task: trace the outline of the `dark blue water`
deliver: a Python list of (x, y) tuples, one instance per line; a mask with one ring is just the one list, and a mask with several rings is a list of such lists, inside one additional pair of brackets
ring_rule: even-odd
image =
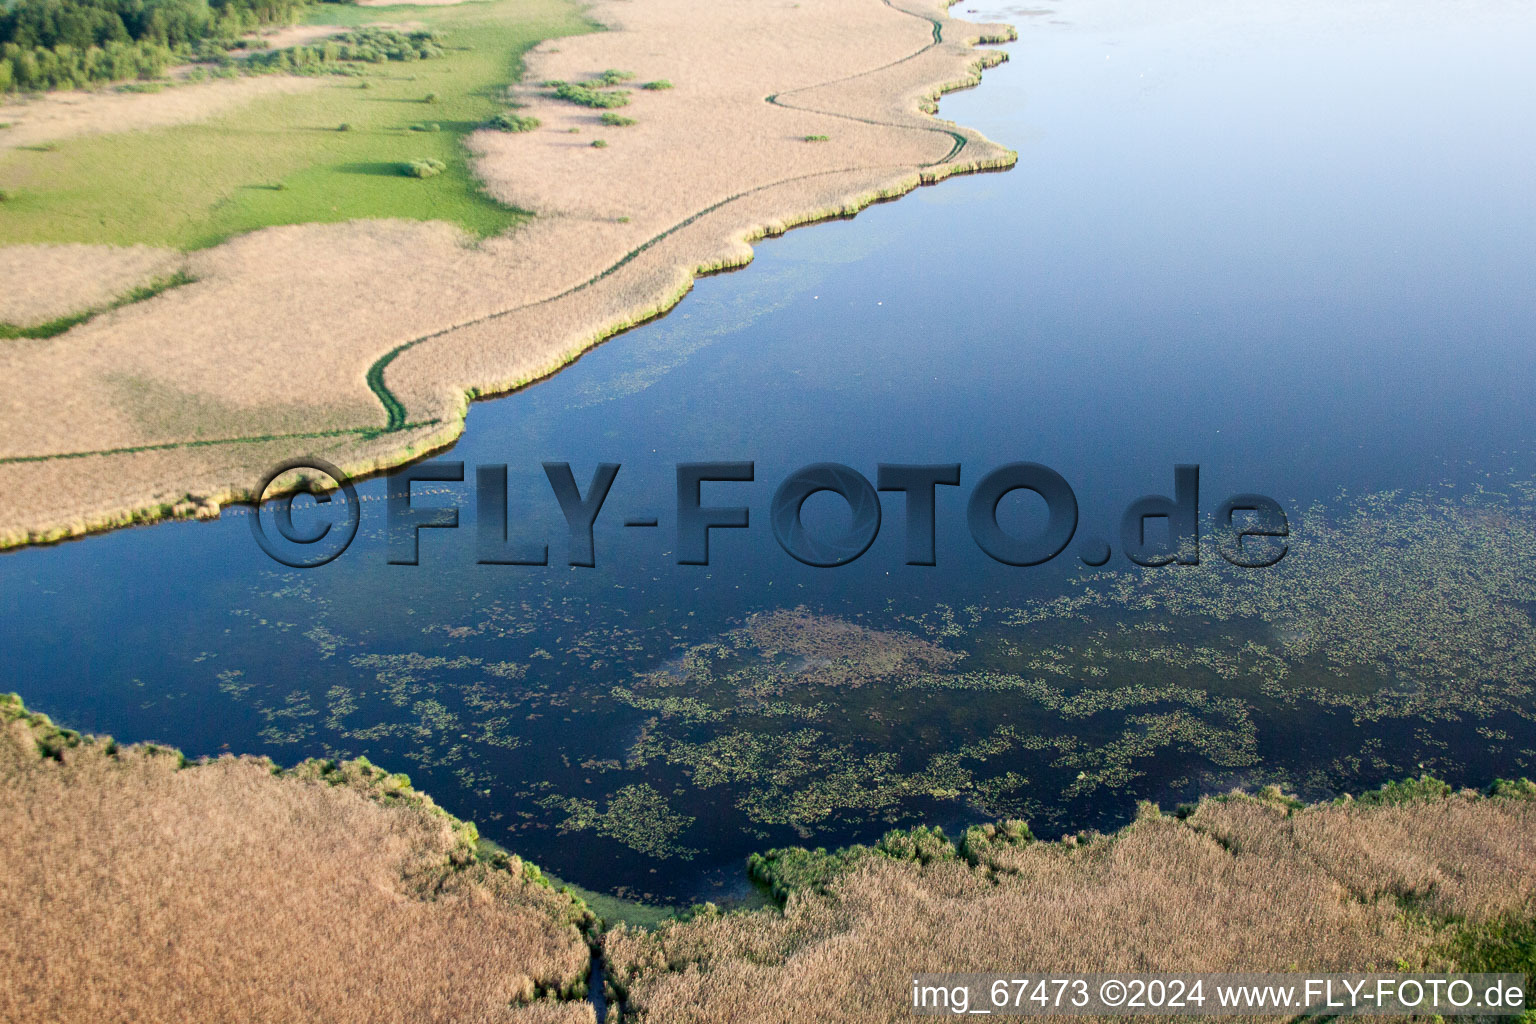
[[(762, 243), (749, 269), (703, 280), (672, 314), (602, 345), (552, 380), (472, 409), (464, 439), (443, 457), (467, 464), (468, 483), (417, 486), (417, 504), (457, 504), (461, 528), (422, 531), (420, 566), (385, 564), (383, 481), (365, 482), (360, 539), (335, 563), (306, 573), (283, 569), (257, 550), (246, 514), (127, 531), (0, 558), (6, 631), (0, 677), (35, 706), (78, 728), (174, 743), (191, 755), (256, 751), (280, 760), (363, 754), (412, 778), (491, 836), (589, 888), (678, 900), (730, 891), (745, 852), (777, 843), (869, 841), (890, 825), (1026, 814), (1048, 831), (1122, 821), (1138, 797), (1179, 800), (1223, 784), (1277, 779), (1313, 793), (1375, 783), (1425, 764), (1471, 784), (1527, 770), (1536, 742), (1510, 663), (1487, 670), (1500, 696), (1472, 721), (1437, 681), (1330, 655), (1296, 656), (1288, 678), (1353, 694), (1433, 694), (1422, 709), (1394, 718), (1246, 689), (1193, 654), (1124, 657), (1108, 674), (1084, 669), (1093, 643), (1124, 653), (1137, 625), (1167, 623), (1184, 651), (1291, 642), (1286, 609), (1238, 618), (1104, 604), (1036, 625), (1001, 625), (1006, 612), (1080, 591), (1090, 571), (1068, 551), (1044, 567), (1004, 567), (981, 554), (963, 524), (970, 487), (1001, 463), (1039, 461), (1068, 479), (1082, 508), (1078, 534), (1114, 542), (1110, 571), (1142, 575), (1119, 554), (1119, 512), (1139, 494), (1172, 493), (1174, 464), (1199, 463), (1204, 512), (1235, 491), (1272, 495), (1294, 519), (1317, 501), (1340, 523), (1385, 492), (1432, 492), (1455, 504), (1481, 485), (1501, 488), (1475, 524), (1523, 540), (1531, 516), (1516, 486), (1532, 479), (1532, 386), (1536, 381), (1536, 134), (1526, 129), (1536, 98), (1536, 12), (1519, 4), (1172, 4), (1156, 14), (1074, 1), (1044, 13), (978, 10), (1019, 25), (1021, 38), (980, 89), (946, 98), (941, 113), (1020, 150), (1015, 170), (952, 180), (858, 215)], [(902, 499), (885, 494), (883, 529), (866, 555), (836, 570), (801, 566), (776, 544), (767, 515), (774, 488), (799, 465), (842, 462), (874, 480), (877, 463), (961, 463), (961, 486), (938, 488), (937, 566), (905, 566)], [(968, 654), (967, 666), (1065, 682), (1068, 693), (1179, 682), (1204, 702), (1163, 697), (1057, 722), (1058, 704), (880, 682), (945, 669), (915, 656), (882, 674), (882, 638), (900, 634)], [(677, 565), (674, 465), (691, 460), (753, 461), (754, 482), (706, 484), (705, 504), (749, 506), (751, 527), (711, 533), (709, 566)], [(539, 463), (568, 460), (583, 490), (598, 462), (623, 465), (596, 527), (596, 568), (568, 567), (564, 523)], [(475, 565), (475, 465), (509, 464), (511, 539), (549, 545), (549, 567)], [(751, 614), (801, 608), (818, 623), (858, 624), (880, 632), (778, 645), (741, 630)], [(933, 759), (1007, 728), (1023, 738), (993, 756), (961, 751), (975, 778), (954, 780)], [(1415, 594), (1512, 572), (1508, 561), (1453, 579), (1445, 565), (1410, 577)], [(1044, 523), (1039, 502), (1020, 491), (999, 508), (1004, 526), (1024, 534)], [(1297, 579), (1350, 579), (1300, 547), (1282, 565)], [(825, 493), (805, 506), (811, 528), (836, 532), (849, 514)], [(803, 711), (740, 710), (760, 681)], [(1503, 586), (1499, 615), (1526, 615), (1522, 575)], [(710, 714), (655, 703), (670, 695), (716, 702)], [(1465, 551), (1492, 551), (1482, 534), (1456, 534)], [(854, 683), (815, 674), (853, 664)], [(1069, 668), (1040, 675), (1042, 651)]]

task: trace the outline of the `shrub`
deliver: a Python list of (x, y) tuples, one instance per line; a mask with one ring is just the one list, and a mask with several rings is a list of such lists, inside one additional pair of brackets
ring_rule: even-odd
[(769, 850), (765, 853), (754, 853), (749, 856), (748, 873), (753, 881), (768, 888), (777, 902), (784, 905), (791, 893), (798, 891), (824, 892), (831, 883), (875, 853), (868, 846), (854, 845), (830, 853), (824, 848), (809, 849), (798, 847)]
[(593, 108), (613, 108), (628, 105), (630, 95), (625, 90), (602, 91), (574, 83), (563, 82), (554, 88), (558, 97), (577, 104)]
[(829, 141), (829, 136), (824, 134), (818, 134), (816, 135), (808, 135), (804, 136), (804, 141), (809, 142), (822, 142)]
[(606, 148), (608, 144), (605, 140), (597, 139), (591, 143), (592, 148)]
[(1536, 920), (1517, 914), (1507, 914), (1495, 919), (1475, 924), (1464, 924), (1455, 930), (1446, 950), (1456, 962), (1457, 970), (1471, 972), (1516, 972), (1529, 974), (1536, 969)]
[(0, 203), (8, 202), (11, 198), (11, 193), (5, 190), (0, 190)]
[(526, 132), (531, 131), (539, 127), (541, 122), (536, 117), (516, 115), (506, 111), (495, 116), (489, 123), (489, 127), (508, 132)]
[(410, 176), (418, 178), (428, 178), (440, 174), (446, 169), (446, 165), (443, 161), (432, 158), (413, 159), (404, 165), (404, 173)]
[(424, 98), (424, 102), (428, 104), (434, 104), (438, 102), (438, 95), (434, 92), (428, 92)]
[(610, 112), (606, 112), (601, 115), (601, 122), (605, 125), (619, 127), (630, 126), (636, 123), (635, 119), (627, 117)]
[(665, 79), (661, 79), (640, 84), (640, 88), (653, 91), (667, 90), (673, 88), (673, 83)]
[[(233, 73), (239, 68), (255, 71), (352, 74), (361, 73), (355, 63), (405, 62), (438, 57), (443, 53), (438, 35), (430, 31), (402, 32), (393, 29), (365, 28), (338, 35), (317, 46), (301, 46), (266, 52), (254, 53), (226, 69)], [(229, 58), (221, 52), (216, 59), (222, 64), (230, 64)], [(436, 103), (436, 93), (428, 93), (426, 103)]]
[(1496, 778), (1489, 790), (1489, 796), (1529, 799), (1536, 798), (1536, 784), (1529, 779), (1523, 777), (1515, 780)]
[(1355, 802), (1367, 805), (1399, 805), (1425, 801), (1442, 799), (1451, 793), (1450, 784), (1426, 774), (1419, 777), (1389, 782), (1376, 790), (1364, 792), (1355, 798)]
[(875, 846), (876, 851), (897, 860), (912, 860), (924, 864), (939, 860), (953, 860), (957, 854), (956, 848), (945, 836), (941, 827), (918, 826), (908, 830), (894, 830), (887, 832)]
[(338, 126), (337, 130), (341, 132), (347, 132), (352, 130), (351, 123), (344, 122), (339, 125)]
[(632, 80), (637, 76), (632, 72), (614, 69), (609, 69), (602, 72), (598, 77), (598, 81), (607, 86), (617, 85), (621, 82)]
[(433, 122), (427, 123), (419, 123), (411, 125), (409, 130), (419, 132), (439, 132), (441, 128), (440, 124)]

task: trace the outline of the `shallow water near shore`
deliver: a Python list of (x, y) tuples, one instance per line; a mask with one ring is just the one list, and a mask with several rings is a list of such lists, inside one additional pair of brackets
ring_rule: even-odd
[[(1536, 772), (1536, 456), (1529, 403), (1536, 380), (1536, 138), (1520, 129), (1536, 96), (1524, 56), (1536, 48), (1536, 13), (1515, 3), (1351, 5), (1175, 3), (1152, 15), (1112, 3), (956, 8), (961, 16), (1014, 22), (1021, 38), (979, 89), (944, 98), (940, 113), (1020, 150), (1014, 171), (953, 179), (859, 215), (762, 242), (749, 269), (703, 280), (671, 315), (613, 339), (546, 383), (472, 408), (463, 440), (441, 458), (465, 462), (467, 483), (417, 485), (417, 505), (457, 504), (460, 529), (421, 531), (419, 566), (387, 565), (382, 480), (364, 482), (360, 537), (334, 564), (304, 572), (282, 569), (256, 547), (245, 508), (210, 523), (168, 523), (0, 557), (7, 639), (0, 651), (0, 684), (71, 727), (178, 745), (189, 755), (361, 756), (401, 772), (495, 841), (592, 890), (665, 902), (745, 898), (744, 856), (771, 845), (870, 842), (891, 826), (1027, 817), (1042, 835), (1121, 824), (1141, 798), (1171, 805), (1224, 787), (1279, 782), (1312, 798), (1429, 770), (1459, 785)], [(938, 488), (937, 566), (905, 566), (902, 497), (885, 494), (880, 536), (856, 563), (829, 570), (799, 565), (773, 539), (768, 510), (775, 487), (799, 465), (841, 461), (874, 480), (877, 463), (962, 463), (961, 486)], [(1207, 540), (1200, 566), (1139, 569), (1119, 552), (1119, 513), (1140, 494), (1171, 493), (1177, 463), (1200, 464), (1202, 513), (1240, 491), (1271, 495), (1290, 515), (1290, 552), (1271, 569), (1230, 569)], [(1077, 538), (1104, 537), (1116, 550), (1102, 570), (1081, 563), (1076, 542), (1047, 566), (1014, 569), (981, 554), (963, 525), (970, 488), (989, 470), (1018, 459), (1045, 463), (1071, 482), (1082, 512)], [(677, 565), (674, 464), (701, 460), (753, 460), (754, 482), (705, 484), (705, 504), (750, 506), (751, 527), (711, 533), (709, 566)], [(583, 492), (597, 463), (623, 464), (596, 526), (596, 568), (567, 567), (566, 529), (540, 462), (569, 461)], [(508, 463), (510, 540), (549, 545), (549, 567), (476, 565), (474, 466)], [(1045, 518), (1018, 493), (999, 508), (1004, 526), (1025, 534)], [(808, 525), (835, 532), (849, 516), (825, 493), (806, 503)]]

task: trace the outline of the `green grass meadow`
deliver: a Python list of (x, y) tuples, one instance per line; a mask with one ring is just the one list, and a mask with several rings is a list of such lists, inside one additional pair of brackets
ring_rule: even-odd
[[(186, 249), (205, 248), (237, 234), (274, 225), (389, 217), (452, 221), (480, 238), (503, 232), (527, 216), (481, 194), (469, 168), (462, 138), (504, 108), (501, 89), (520, 74), (522, 52), (544, 39), (592, 30), (569, 0), (496, 0), (445, 7), (317, 5), (307, 16), (311, 23), (346, 25), (417, 23), (443, 33), (443, 58), (366, 65), (363, 77), (321, 76), (314, 91), (260, 99), (226, 115), (198, 124), (65, 140), (50, 148), (23, 148), (0, 155), (0, 188), (10, 195), (0, 207), (0, 243), (59, 242), (162, 245)], [(405, 161), (432, 157), (447, 164), (445, 172), (426, 180), (403, 173)], [(412, 131), (411, 124), (437, 123), (439, 132)]]

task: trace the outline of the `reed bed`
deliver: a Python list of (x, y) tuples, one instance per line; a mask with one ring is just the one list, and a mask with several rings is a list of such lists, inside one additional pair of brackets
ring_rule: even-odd
[[(0, 458), (48, 456), (22, 469), (0, 466), (0, 547), (57, 537), (158, 515), (194, 494), (208, 507), (243, 498), (275, 458), (317, 451), (312, 437), (275, 445), (248, 439), (349, 427), (359, 431), (322, 453), (351, 473), (392, 465), (458, 436), (469, 398), (505, 391), (558, 370), (584, 349), (677, 303), (699, 273), (748, 262), (751, 240), (809, 221), (845, 214), (958, 171), (1010, 165), (1015, 155), (975, 132), (932, 120), (922, 109), (936, 89), (973, 83), (981, 67), (1004, 56), (971, 44), (1003, 33), (950, 20), (932, 0), (901, 0), (893, 6), (845, 0), (802, 7), (658, 0), (643, 5), (603, 0), (588, 13), (612, 31), (562, 39), (528, 54), (526, 81), (507, 98), (541, 127), (521, 133), (487, 129), (471, 136), (476, 172), (490, 196), (537, 217), (511, 234), (478, 243), (446, 224), (369, 221), (264, 229), (192, 255), (189, 268), (197, 283), (101, 317), (57, 338), (0, 348), (0, 378), (11, 401), (0, 407)], [(636, 120), (594, 154), (590, 134), (602, 112), (558, 99), (541, 80), (601, 82), (607, 68), (635, 75), (625, 114)], [(376, 359), (406, 345), (384, 377), (414, 423), (435, 421), (428, 430), (364, 436), (387, 420), (365, 377)], [(239, 444), (214, 456), (202, 448), (166, 449), (147, 485), (135, 457), (146, 447), (234, 438)], [(109, 451), (119, 454), (62, 459), (55, 455)], [(804, 145), (810, 134), (829, 134), (827, 144)], [(847, 70), (882, 68), (850, 80)]]
[(126, 748), (59, 729), (12, 698), (0, 698), (0, 949), (8, 980), (0, 989), (0, 1018), (12, 1024), (98, 1021), (403, 1022), (438, 1020), (565, 1024), (593, 1020), (590, 1003), (537, 1001), (581, 995), (590, 957), (580, 930), (585, 908), (540, 882), (537, 872), (516, 859), (485, 862), (474, 856), (474, 829), (444, 814), (403, 780), (359, 761), (343, 765), (312, 762), (282, 773), (263, 759), (227, 757), (190, 765), (175, 751), (149, 745)]
[(650, 932), (620, 927), (604, 938), (617, 994), (627, 997), (628, 1021), (673, 1024), (689, 1022), (876, 1022), (908, 1019), (911, 977), (916, 972), (1398, 971), (1457, 968), (1457, 940), (1469, 925), (1529, 918), (1536, 889), (1536, 801), (1529, 784), (1507, 796), (1420, 794), (1401, 802), (1355, 801), (1304, 807), (1273, 792), (1208, 799), (1182, 819), (1146, 806), (1138, 820), (1113, 836), (1086, 836), (1050, 843), (1032, 841), (1021, 829), (972, 829), (959, 844), (887, 844), (887, 852), (844, 858), (841, 874), (790, 890), (784, 909), (725, 915), (709, 913)]

